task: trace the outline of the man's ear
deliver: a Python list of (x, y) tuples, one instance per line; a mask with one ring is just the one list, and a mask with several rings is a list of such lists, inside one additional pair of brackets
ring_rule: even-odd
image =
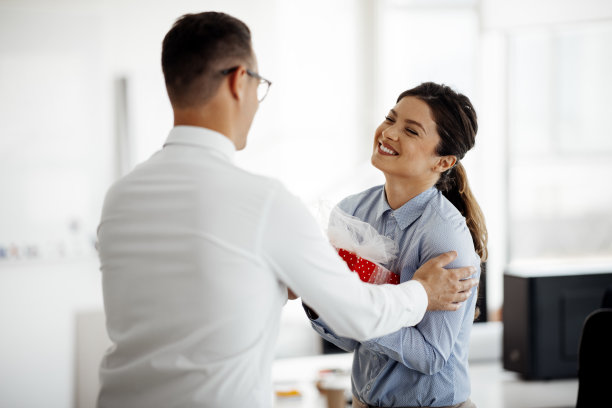
[(450, 156), (442, 156), (438, 158), (434, 167), (434, 171), (442, 173), (453, 167), (456, 164), (457, 160), (456, 156), (452, 155), (448, 155)]
[(235, 99), (241, 100), (244, 96), (245, 89), (247, 76), (245, 67), (241, 65), (233, 72), (229, 76), (229, 83), (230, 91), (232, 95)]

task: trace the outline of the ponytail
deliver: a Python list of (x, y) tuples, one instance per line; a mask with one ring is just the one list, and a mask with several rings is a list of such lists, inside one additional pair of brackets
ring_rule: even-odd
[(466, 171), (460, 162), (457, 162), (455, 166), (446, 172), (442, 174), (435, 187), (443, 193), (443, 194), (460, 212), (464, 216), (474, 244), (475, 251), (479, 255), (481, 262), (485, 262), (488, 256), (487, 246), (488, 236), (483, 213), (474, 196), (469, 186)]
[[(443, 193), (443, 194), (460, 212), (465, 217), (467, 226), (471, 234), (475, 250), (479, 256), (481, 261), (481, 267), (487, 259), (488, 255), (487, 245), (488, 236), (483, 213), (474, 196), (469, 186), (467, 176), (465, 169), (459, 161), (455, 166), (442, 174), (435, 187)], [(481, 311), (479, 305), (477, 304), (474, 315), (474, 321), (480, 316)], [(478, 285), (478, 295), (480, 292), (480, 285)], [(481, 276), (485, 271), (481, 269)]]

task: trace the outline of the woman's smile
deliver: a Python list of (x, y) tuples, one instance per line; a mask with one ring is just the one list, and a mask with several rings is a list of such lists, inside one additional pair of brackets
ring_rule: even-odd
[(397, 156), (398, 154), (395, 150), (388, 145), (385, 144), (381, 142), (378, 143), (379, 152), (384, 155)]

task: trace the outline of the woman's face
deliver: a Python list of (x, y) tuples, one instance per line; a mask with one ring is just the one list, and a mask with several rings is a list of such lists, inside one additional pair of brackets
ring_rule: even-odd
[(387, 115), (375, 132), (373, 151), (371, 160), (373, 165), (388, 176), (398, 177), (408, 182), (425, 183), (434, 185), (440, 174), (439, 162), (442, 158), (435, 153), (440, 140), (429, 106), (417, 97), (408, 96), (401, 99)]

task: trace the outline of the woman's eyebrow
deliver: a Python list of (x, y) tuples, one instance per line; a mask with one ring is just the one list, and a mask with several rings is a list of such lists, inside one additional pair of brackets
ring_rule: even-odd
[[(411, 119), (405, 119), (404, 122), (412, 124), (420, 128), (425, 134), (427, 133), (422, 125), (418, 122)], [(393, 109), (390, 110), (390, 111), (393, 115), (397, 117), (398, 116), (396, 111)]]
[(407, 123), (412, 124), (418, 127), (426, 134), (426, 132), (424, 128), (419, 122), (409, 119), (405, 119), (404, 122)]

